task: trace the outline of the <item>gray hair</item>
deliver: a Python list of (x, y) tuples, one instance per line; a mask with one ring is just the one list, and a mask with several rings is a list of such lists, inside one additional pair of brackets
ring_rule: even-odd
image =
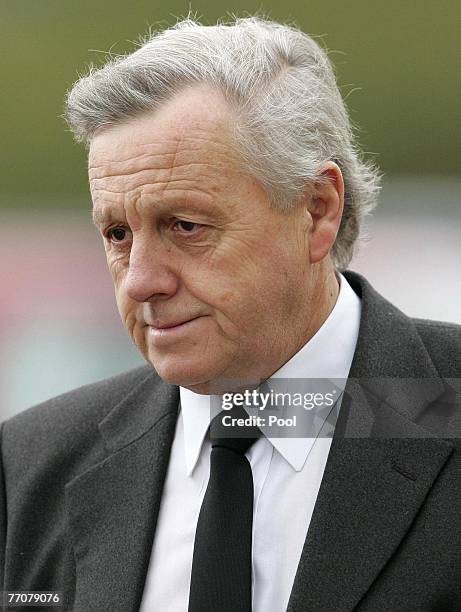
[(345, 207), (339, 231), (331, 252), (332, 261), (337, 269), (344, 270), (350, 262), (364, 216), (374, 208), (380, 186), (379, 173), (371, 163), (361, 160), (346, 109), (337, 86), (333, 68), (324, 50), (310, 37), (296, 28), (253, 17), (214, 26), (204, 26), (190, 19), (181, 21), (171, 28), (152, 34), (134, 53), (111, 59), (100, 69), (90, 69), (88, 75), (79, 79), (68, 93), (65, 117), (77, 140), (89, 144), (96, 130), (125, 121), (139, 114), (157, 109), (187, 85), (203, 83), (219, 88), (236, 113), (235, 132), (236, 142), (249, 170), (261, 183), (266, 190), (273, 206), (282, 209), (289, 209), (315, 181), (321, 180), (320, 171), (325, 160), (334, 160), (341, 168), (345, 184)]

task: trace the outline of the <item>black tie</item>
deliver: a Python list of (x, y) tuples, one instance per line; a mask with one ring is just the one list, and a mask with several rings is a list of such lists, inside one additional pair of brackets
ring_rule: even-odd
[(249, 416), (241, 409), (234, 408), (229, 412), (223, 412), (214, 418), (210, 426), (210, 434), (212, 445), (210, 464), (210, 477), (200, 512), (195, 537), (189, 601), (189, 612), (251, 612), (252, 582), (252, 533), (253, 511), (253, 481), (251, 467), (244, 454), (261, 434), (260, 430), (255, 427), (242, 426), (233, 428), (222, 425), (222, 418), (245, 418)]

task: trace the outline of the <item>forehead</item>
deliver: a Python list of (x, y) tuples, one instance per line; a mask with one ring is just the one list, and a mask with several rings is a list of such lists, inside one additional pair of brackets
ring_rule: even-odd
[(124, 185), (148, 178), (142, 174), (151, 171), (157, 174), (156, 179), (161, 181), (161, 171), (170, 171), (173, 167), (177, 173), (185, 175), (201, 175), (205, 180), (210, 173), (219, 175), (223, 169), (238, 165), (239, 160), (232, 136), (232, 112), (221, 94), (207, 87), (202, 86), (187, 89), (155, 111), (145, 113), (124, 123), (101, 130), (93, 139), (90, 146), (89, 161), (89, 176), (92, 188), (101, 187), (101, 183), (110, 179), (113, 187), (118, 178), (124, 180)]

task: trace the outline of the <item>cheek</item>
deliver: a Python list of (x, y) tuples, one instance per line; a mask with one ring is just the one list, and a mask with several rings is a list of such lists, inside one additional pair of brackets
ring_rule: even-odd
[(129, 308), (131, 300), (126, 296), (126, 292), (124, 290), (124, 279), (126, 275), (127, 267), (119, 260), (111, 259), (108, 255), (107, 259), (107, 263), (112, 279), (114, 287), (116, 300), (118, 309), (122, 316)]
[(245, 326), (258, 324), (258, 319), (263, 320), (270, 316), (276, 304), (284, 302), (288, 291), (296, 282), (288, 272), (291, 263), (284, 250), (268, 246), (261, 240), (257, 248), (244, 249), (238, 254), (232, 250), (213, 254), (213, 258), (192, 267), (183, 269), (183, 281), (187, 292), (201, 302), (211, 307), (222, 324), (229, 321), (240, 328), (243, 322)]
[(282, 324), (293, 317), (307, 297), (307, 281), (306, 266), (304, 261), (279, 252), (277, 256), (272, 257), (269, 266), (264, 269), (255, 281), (255, 296), (261, 310), (261, 316), (265, 319), (269, 318)]
[(120, 292), (116, 292), (116, 300), (119, 313), (124, 326), (135, 344), (144, 356), (146, 356), (146, 344), (145, 327), (139, 323), (138, 316), (140, 304), (129, 299)]
[(120, 288), (121, 287), (116, 287), (115, 293), (117, 306), (120, 316), (125, 326), (131, 335), (133, 335), (136, 322), (136, 314), (137, 308), (140, 305), (128, 298)]
[(116, 289), (116, 292), (122, 284), (128, 269), (128, 264), (125, 260), (125, 258), (115, 258), (111, 256), (106, 252), (106, 256), (108, 268), (112, 277), (113, 282)]
[(116, 299), (117, 307), (122, 318), (124, 317), (124, 314), (128, 312), (129, 308), (129, 301), (127, 297), (121, 292), (119, 288), (115, 287), (115, 295)]

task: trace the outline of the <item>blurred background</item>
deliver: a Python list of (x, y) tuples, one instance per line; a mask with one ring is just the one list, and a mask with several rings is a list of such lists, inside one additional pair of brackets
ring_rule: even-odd
[(376, 288), (409, 315), (461, 322), (461, 215), (459, 194), (461, 190), (459, 101), (461, 97), (459, 33), (461, 3), (451, 0), (423, 3), (413, 0), (390, 0), (383, 2), (329, 0), (241, 2), (228, 1), (170, 2), (110, 0), (0, 0), (0, 32), (1, 74), (0, 223), (4, 231), (0, 243), (0, 421), (25, 408), (64, 391), (143, 363), (119, 322), (102, 245), (89, 220), (91, 204), (87, 187), (85, 150), (74, 143), (61, 117), (65, 92), (90, 63), (100, 64), (108, 51), (116, 54), (130, 51), (150, 26), (166, 27), (192, 10), (207, 25), (233, 12), (241, 16), (260, 11), (273, 19), (294, 23), (326, 45), (335, 68), (364, 152), (378, 164), (385, 176), (380, 206), (367, 224), (366, 242), (350, 267), (365, 274)]

